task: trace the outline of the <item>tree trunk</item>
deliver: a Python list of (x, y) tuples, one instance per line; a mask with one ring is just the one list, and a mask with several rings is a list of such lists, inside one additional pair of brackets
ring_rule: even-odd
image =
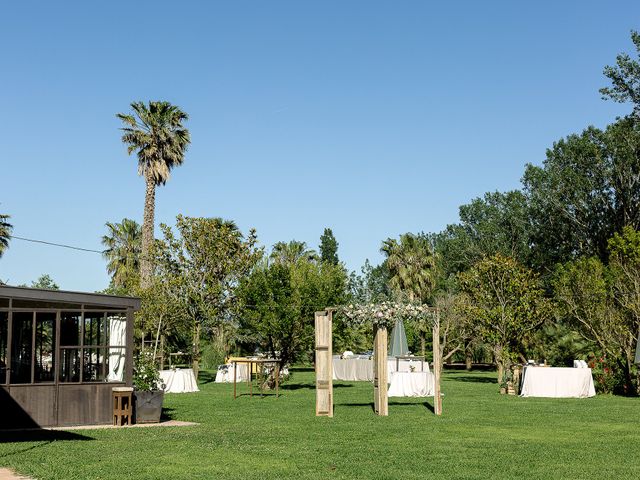
[(434, 382), (434, 411), (435, 415), (442, 415), (441, 379), (442, 369), (442, 355), (440, 341), (440, 323), (439, 312), (436, 310), (436, 318), (433, 327), (433, 360)]
[(504, 377), (505, 370), (504, 367), (504, 362), (502, 356), (502, 348), (496, 345), (494, 348), (494, 359), (497, 365), (498, 384), (502, 384)]
[(421, 330), (420, 331), (421, 350), (421, 356), (425, 357), (425, 332)]
[(153, 272), (153, 265), (151, 253), (154, 241), (154, 222), (155, 200), (155, 183), (149, 174), (145, 174), (145, 178), (146, 188), (142, 232), (142, 239), (140, 265), (140, 285), (144, 290), (150, 286)]
[(473, 358), (470, 345), (468, 342), (465, 346), (465, 366), (467, 371), (470, 371), (472, 368), (472, 364)]
[(192, 363), (192, 366), (196, 380), (197, 380), (199, 371), (200, 347), (200, 337), (201, 325), (198, 321), (194, 327), (193, 336)]
[(502, 361), (498, 360), (496, 360), (497, 366), (497, 371), (498, 381), (499, 385), (501, 385), (503, 381), (504, 375), (504, 367)]

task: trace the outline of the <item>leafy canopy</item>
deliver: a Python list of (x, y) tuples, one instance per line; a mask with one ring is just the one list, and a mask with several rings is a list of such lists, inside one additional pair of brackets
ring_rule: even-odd
[(339, 263), (338, 253), (338, 243), (333, 234), (332, 230), (329, 228), (325, 228), (323, 234), (320, 238), (320, 253), (321, 261), (336, 265)]
[(140, 102), (131, 102), (132, 114), (117, 113), (117, 117), (124, 123), (122, 139), (123, 143), (128, 144), (128, 154), (137, 151), (138, 161), (138, 174), (150, 179), (157, 185), (164, 185), (169, 178), (171, 169), (182, 164), (184, 160), (184, 154), (191, 140), (189, 131), (182, 124), (188, 119), (188, 115), (179, 108), (165, 101), (151, 101), (147, 104)]
[(111, 285), (115, 291), (120, 290), (132, 293), (139, 284), (139, 274), (141, 251), (141, 238), (142, 234), (140, 225), (134, 220), (125, 218), (119, 223), (107, 222), (105, 225), (108, 231), (102, 238), (102, 244), (106, 247), (103, 252), (103, 256), (107, 261), (107, 271), (112, 276)]
[[(611, 80), (611, 86), (599, 89), (603, 99), (611, 99), (617, 102), (622, 103), (631, 102), (633, 105), (633, 112), (635, 116), (640, 116), (640, 62), (636, 59), (632, 59), (630, 55), (623, 53), (617, 56), (615, 66), (606, 66), (603, 73), (607, 77)], [(640, 34), (636, 31), (631, 31), (631, 39), (636, 51), (636, 55), (640, 60)]]

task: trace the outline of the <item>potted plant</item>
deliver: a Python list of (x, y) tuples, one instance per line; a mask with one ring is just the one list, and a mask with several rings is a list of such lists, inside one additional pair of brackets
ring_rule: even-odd
[(158, 423), (161, 417), (164, 392), (164, 385), (162, 384), (158, 368), (152, 356), (147, 353), (141, 352), (136, 359), (134, 366), (133, 384), (134, 390), (134, 417), (136, 423)]

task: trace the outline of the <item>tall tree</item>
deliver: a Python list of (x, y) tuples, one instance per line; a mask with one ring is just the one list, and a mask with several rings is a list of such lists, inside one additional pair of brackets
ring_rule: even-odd
[(262, 249), (257, 247), (257, 235), (252, 229), (246, 239), (234, 223), (220, 218), (201, 218), (185, 217), (178, 215), (176, 222), (178, 235), (167, 225), (161, 225), (164, 239), (157, 241), (156, 274), (167, 281), (175, 291), (172, 295), (179, 303), (185, 318), (188, 318), (192, 329), (192, 357), (194, 372), (198, 372), (201, 351), (200, 347), (201, 337), (206, 334), (214, 335), (224, 331), (224, 324), (230, 322), (238, 306), (237, 288), (242, 279), (248, 275), (263, 254)]
[[(329, 307), (343, 304), (346, 299), (347, 276), (343, 266), (315, 261), (303, 256), (294, 262), (286, 263), (276, 260), (261, 262), (243, 283), (241, 290), (244, 307), (241, 317), (242, 330), (252, 347), (257, 346), (273, 355), (277, 355), (283, 365), (296, 361), (305, 353), (310, 353), (313, 345), (313, 312)], [(345, 340), (342, 335), (338, 335), (338, 342)]]
[(329, 228), (325, 228), (323, 234), (320, 238), (320, 253), (321, 261), (335, 265), (339, 264), (338, 251), (338, 243), (333, 234), (332, 230)]
[(466, 270), (482, 258), (500, 253), (514, 258), (523, 263), (527, 261), (529, 254), (529, 224), (527, 199), (521, 191), (516, 190), (507, 192), (488, 192), (481, 198), (477, 198), (459, 208), (460, 223), (448, 225), (444, 231), (434, 236), (433, 241), (438, 256), (443, 275), (447, 276)]
[[(46, 274), (42, 274), (37, 280), (31, 282), (30, 288), (44, 289), (49, 290), (59, 290), (59, 286), (55, 282), (50, 275)], [(22, 287), (27, 287), (27, 284), (18, 285)]]
[(423, 234), (416, 235), (409, 233), (401, 235), (399, 241), (390, 238), (384, 241), (380, 251), (387, 257), (385, 261), (390, 274), (390, 286), (397, 295), (404, 297), (411, 302), (423, 303), (428, 299), (435, 285), (435, 257), (428, 238)]
[(273, 246), (270, 258), (276, 262), (288, 265), (294, 264), (300, 260), (317, 261), (319, 258), (316, 251), (308, 248), (305, 242), (293, 240), (289, 242), (278, 242)]
[(171, 169), (182, 164), (186, 150), (190, 142), (190, 133), (182, 124), (188, 119), (188, 115), (174, 105), (164, 101), (151, 101), (147, 104), (140, 102), (131, 102), (132, 114), (117, 114), (118, 118), (124, 123), (122, 141), (128, 145), (128, 153), (137, 152), (138, 162), (138, 174), (144, 177), (146, 186), (142, 234), (142, 246), (140, 266), (141, 287), (146, 288), (150, 286), (153, 269), (151, 251), (154, 241), (155, 190), (157, 186), (164, 185), (169, 178)]
[[(633, 384), (631, 374), (634, 361), (636, 344), (640, 336), (640, 232), (631, 227), (627, 226), (620, 233), (616, 233), (609, 242), (610, 256), (610, 267), (612, 275), (612, 285), (615, 299), (623, 317), (626, 334), (626, 340), (623, 345), (623, 355), (624, 361), (623, 370), (625, 374), (627, 387)], [(640, 372), (636, 370), (636, 392), (640, 391)]]
[(142, 237), (140, 225), (136, 221), (125, 218), (119, 223), (106, 222), (108, 233), (102, 237), (102, 243), (106, 248), (103, 253), (103, 257), (107, 260), (107, 271), (112, 277), (112, 287), (123, 290), (130, 293), (139, 283), (139, 276), (141, 252), (141, 237)]
[(632, 59), (627, 53), (619, 54), (616, 58), (616, 66), (606, 66), (604, 70), (604, 75), (611, 80), (612, 86), (599, 89), (604, 99), (611, 99), (617, 102), (622, 103), (631, 102), (633, 105), (633, 113), (636, 117), (640, 117), (640, 34), (636, 31), (631, 31), (631, 39), (635, 47), (637, 59)]
[[(399, 241), (390, 238), (383, 242), (381, 252), (387, 256), (385, 261), (390, 275), (389, 282), (391, 289), (398, 297), (406, 299), (410, 302), (425, 303), (436, 286), (436, 264), (435, 257), (428, 237), (423, 234), (416, 235), (409, 233), (401, 234)], [(427, 324), (417, 324), (420, 343), (421, 354), (425, 355), (425, 348), (427, 328)]]
[(604, 131), (590, 127), (580, 134), (572, 135), (555, 143), (547, 152), (547, 157), (542, 167), (527, 165), (523, 180), (530, 207), (532, 262), (538, 268), (551, 269), (554, 264), (574, 260), (581, 255), (596, 256), (606, 263), (608, 256), (608, 239), (627, 225), (640, 229), (640, 122), (631, 116), (617, 121)]
[(352, 272), (349, 278), (349, 286), (351, 301), (361, 304), (367, 304), (378, 303), (382, 301), (389, 300), (391, 296), (389, 285), (390, 275), (386, 261), (374, 267), (371, 264), (367, 258), (361, 269), (361, 275)]
[(0, 214), (0, 258), (8, 247), (11, 234), (13, 227), (8, 221), (10, 218), (10, 216), (6, 214)]
[(535, 273), (521, 265), (513, 259), (498, 254), (482, 260), (467, 271), (459, 275), (461, 289), (468, 297), (468, 302), (460, 306), (469, 318), (474, 319), (483, 339), (493, 347), (498, 369), (498, 379), (502, 383), (505, 370), (518, 356), (523, 354), (523, 342), (550, 317), (551, 309)]

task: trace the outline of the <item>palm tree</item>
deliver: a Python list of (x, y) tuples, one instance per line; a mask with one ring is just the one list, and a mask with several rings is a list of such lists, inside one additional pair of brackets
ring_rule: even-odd
[(13, 227), (8, 221), (11, 216), (4, 214), (0, 214), (0, 258), (8, 247), (9, 243), (9, 239), (11, 238), (11, 234)]
[(273, 260), (277, 263), (288, 265), (294, 264), (301, 260), (315, 262), (319, 260), (318, 254), (312, 249), (308, 249), (306, 243), (299, 241), (293, 240), (287, 243), (285, 242), (277, 242), (273, 247), (270, 257)]
[[(387, 256), (385, 261), (390, 273), (390, 287), (398, 296), (407, 298), (411, 302), (425, 303), (435, 286), (435, 257), (428, 239), (423, 234), (417, 235), (407, 233), (400, 236), (400, 243), (394, 239), (388, 239), (382, 243), (381, 252)], [(423, 356), (425, 351), (425, 333), (424, 328), (420, 328), (421, 350)]]
[(123, 143), (128, 144), (128, 153), (138, 152), (138, 174), (144, 177), (146, 186), (143, 222), (140, 267), (141, 286), (146, 289), (150, 284), (152, 273), (152, 257), (150, 252), (154, 242), (155, 186), (164, 185), (169, 178), (171, 169), (182, 164), (186, 150), (190, 142), (190, 133), (182, 124), (188, 119), (187, 114), (168, 102), (160, 101), (150, 101), (148, 105), (142, 102), (131, 102), (132, 114), (116, 114), (124, 124), (122, 139)]
[(387, 256), (386, 261), (390, 274), (390, 286), (394, 292), (405, 297), (411, 302), (425, 302), (431, 293), (435, 285), (435, 258), (430, 243), (424, 235), (416, 235), (407, 233), (400, 236), (400, 242), (394, 239), (388, 239), (382, 244), (381, 252)]
[(112, 277), (112, 285), (117, 288), (122, 288), (129, 290), (136, 285), (139, 279), (139, 273), (141, 253), (141, 237), (142, 237), (140, 225), (135, 221), (130, 219), (124, 218), (121, 223), (114, 223), (108, 222), (105, 224), (109, 232), (102, 237), (102, 243), (106, 248), (103, 253), (103, 257), (107, 260), (107, 271)]

